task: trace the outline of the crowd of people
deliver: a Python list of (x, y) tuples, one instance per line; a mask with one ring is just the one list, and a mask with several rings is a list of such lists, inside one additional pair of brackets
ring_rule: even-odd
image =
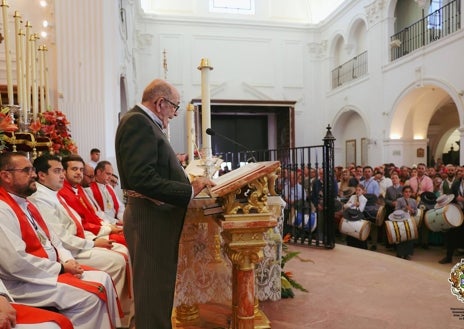
[[(351, 164), (349, 167), (335, 166), (335, 184), (336, 206), (334, 218), (337, 238), (351, 246), (376, 251), (379, 243), (384, 243), (387, 249), (395, 250), (397, 256), (408, 260), (413, 258), (414, 247), (428, 249), (430, 244), (440, 245), (444, 244), (446, 248), (446, 256), (438, 261), (443, 264), (452, 263), (453, 257), (457, 249), (464, 247), (464, 227), (462, 223), (462, 212), (464, 208), (464, 166), (438, 164), (434, 166), (427, 166), (423, 163), (410, 166), (399, 166), (389, 163), (374, 167)], [(301, 241), (311, 236), (311, 230), (316, 230), (319, 240), (322, 231), (321, 227), (315, 228), (303, 227), (293, 214), (307, 211), (321, 217), (321, 190), (319, 186), (323, 183), (322, 169), (318, 169), (319, 173), (313, 168), (304, 167), (303, 169), (284, 169), (279, 183), (282, 195), (287, 204), (285, 221), (288, 227), (287, 231)], [(438, 221), (446, 221), (447, 209), (443, 207), (451, 203), (457, 219), (455, 225), (446, 226), (444, 230), (430, 230), (425, 222), (426, 215), (430, 210)], [(392, 221), (398, 231), (398, 223), (406, 225), (408, 236), (405, 240), (390, 242), (388, 235)], [(353, 226), (345, 221), (358, 221), (356, 220), (370, 221), (368, 239), (360, 236), (364, 229), (361, 222), (356, 223), (359, 227), (355, 228), (357, 235), (346, 234), (345, 224)], [(322, 225), (323, 219), (317, 218), (318, 226)]]
[(49, 154), (40, 155), (32, 161), (27, 153), (9, 152), (0, 153), (0, 315), (0, 329), (19, 328), (103, 329), (126, 328), (153, 329), (170, 329), (176, 277), (179, 242), (187, 207), (191, 199), (204, 189), (216, 185), (208, 177), (197, 177), (191, 183), (165, 133), (170, 120), (178, 115), (180, 93), (172, 84), (156, 78), (144, 90), (141, 101), (120, 120), (115, 140), (117, 163), (124, 195), (122, 201), (115, 188), (120, 182), (109, 161), (100, 161), (100, 150), (95, 148), (90, 151), (90, 160), (86, 163), (81, 156), (73, 154), (62, 158)]
[[(0, 328), (21, 327), (28, 324), (40, 329), (38, 321), (49, 323), (62, 328), (128, 328), (134, 311), (132, 292), (130, 257), (122, 231), (123, 224), (121, 214), (124, 210), (124, 204), (117, 196), (110, 184), (113, 173), (112, 165), (107, 161), (100, 161), (93, 170), (79, 155), (72, 155), (62, 158), (48, 154), (41, 155), (31, 162), (27, 154), (19, 152), (0, 153), (0, 230), (1, 240), (0, 275), (2, 279), (0, 303)], [(44, 309), (48, 310), (44, 321), (40, 316), (26, 319), (20, 314), (23, 310), (17, 306), (34, 307), (37, 314), (42, 314)]]

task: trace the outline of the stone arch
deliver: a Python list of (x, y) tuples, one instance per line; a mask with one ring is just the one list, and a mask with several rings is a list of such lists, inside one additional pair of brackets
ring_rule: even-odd
[(390, 115), (391, 119), (387, 138), (391, 140), (400, 140), (404, 142), (411, 141), (424, 141), (430, 153), (426, 156), (428, 161), (432, 156), (439, 157), (448, 138), (454, 131), (462, 126), (464, 115), (464, 107), (459, 93), (455, 89), (444, 82), (436, 79), (424, 79), (419, 82), (412, 83), (398, 96), (393, 105)]
[(329, 53), (332, 60), (331, 67), (333, 68), (338, 66), (339, 65), (343, 64), (343, 57), (341, 57), (343, 49), (345, 43), (345, 39), (343, 35), (340, 33), (336, 33), (331, 39), (330, 45), (330, 49)]
[(359, 16), (353, 19), (349, 30), (346, 46), (351, 48), (351, 57), (355, 56), (367, 50), (367, 26), (365, 21), (363, 17)]
[[(336, 135), (335, 150), (335, 164), (345, 166), (349, 164), (346, 163), (347, 155), (346, 142), (355, 140), (356, 150), (356, 155), (355, 159), (356, 164), (362, 164), (361, 149), (363, 146), (361, 141), (370, 135), (368, 122), (367, 118), (363, 112), (355, 106), (351, 105), (347, 105), (340, 109), (333, 119), (331, 126), (333, 127), (332, 131), (335, 137)], [(367, 154), (363, 154), (365, 159), (369, 159)]]

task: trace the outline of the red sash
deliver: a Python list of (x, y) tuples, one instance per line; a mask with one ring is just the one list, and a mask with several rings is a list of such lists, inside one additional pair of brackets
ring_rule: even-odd
[[(22, 239), (26, 245), (26, 252), (35, 256), (48, 259), (48, 255), (45, 251), (39, 239), (29, 223), (29, 220), (24, 212), (13, 198), (8, 193), (4, 188), (0, 187), (0, 200), (2, 200), (8, 204), (17, 216), (20, 227)], [(63, 283), (74, 286), (96, 295), (105, 302), (105, 303), (108, 308), (106, 291), (105, 287), (100, 283), (82, 280), (75, 277), (69, 273), (59, 274), (57, 281)], [(27, 203), (27, 208), (35, 221), (42, 229), (45, 233), (48, 239), (50, 240), (50, 234), (46, 225), (40, 213), (34, 205), (28, 202)]]
[(78, 218), (76, 218), (74, 213), (67, 204), (66, 202), (61, 195), (57, 194), (57, 197), (59, 201), (73, 221), (76, 227), (76, 236), (85, 239), (84, 230), (84, 229), (81, 223)]
[(66, 284), (85, 290), (94, 294), (98, 296), (103, 301), (107, 302), (107, 298), (106, 291), (105, 287), (100, 283), (91, 281), (83, 280), (74, 276), (73, 274), (69, 273), (63, 273), (58, 276), (58, 282)]
[[(103, 201), (103, 197), (98, 185), (98, 183), (94, 182), (90, 183), (90, 185), (94, 198), (102, 210), (105, 211), (105, 206)], [(108, 185), (103, 186), (106, 188), (110, 195), (112, 199), (114, 207), (115, 215), (114, 217), (116, 217), (119, 207), (119, 203), (114, 192), (110, 186)]]
[[(85, 230), (92, 232), (94, 235), (98, 236), (102, 225), (102, 219), (96, 214), (95, 209), (82, 187), (79, 184), (77, 187), (78, 195), (76, 195), (71, 185), (65, 180), (63, 188), (57, 193), (64, 198), (67, 204), (72, 208), (80, 215), (82, 220), (82, 224)], [(109, 235), (110, 239), (127, 246), (127, 243), (123, 234), (117, 234), (113, 233)]]
[(94, 208), (88, 199), (85, 192), (80, 185), (77, 186), (78, 194), (76, 195), (72, 187), (69, 182), (65, 180), (63, 188), (57, 193), (64, 198), (67, 204), (72, 208), (80, 215), (84, 229), (91, 232), (96, 235), (99, 233), (102, 225), (102, 219), (98, 217), (95, 212)]
[[(31, 226), (27, 217), (23, 210), (19, 206), (15, 200), (11, 197), (5, 189), (0, 187), (0, 199), (7, 203), (14, 212), (19, 221), (22, 239), (26, 244), (26, 252), (35, 256), (43, 258), (48, 258), (48, 255), (44, 249), (39, 239)], [(39, 212), (35, 206), (28, 202), (27, 208), (30, 212), (32, 217), (45, 233), (50, 241), (50, 236), (48, 228)]]
[(17, 324), (36, 324), (46, 322), (54, 322), (59, 325), (60, 329), (72, 329), (74, 328), (70, 320), (63, 315), (59, 313), (45, 310), (20, 304), (14, 304), (10, 304), (15, 308), (16, 312), (16, 320)]
[[(30, 225), (27, 217), (17, 203), (8, 193), (4, 188), (0, 187), (0, 199), (7, 203), (15, 213), (18, 219), (20, 226), (22, 238), (26, 245), (26, 252), (35, 256), (48, 259), (48, 255), (45, 251), (38, 237)], [(100, 297), (102, 300), (106, 301), (106, 292), (103, 286), (99, 283), (92, 283), (88, 284), (86, 281), (76, 278), (71, 274), (66, 273), (58, 275), (58, 282), (67, 283), (93, 293)], [(50, 241), (50, 234), (46, 225), (40, 213), (34, 205), (28, 202), (27, 207), (36, 223), (40, 226)], [(101, 287), (96, 289), (95, 285), (99, 285)], [(100, 291), (102, 287), (104, 291)]]
[(106, 185), (106, 187), (113, 201), (115, 212), (115, 216), (116, 218), (119, 208), (119, 203), (115, 193), (113, 189), (110, 185)]

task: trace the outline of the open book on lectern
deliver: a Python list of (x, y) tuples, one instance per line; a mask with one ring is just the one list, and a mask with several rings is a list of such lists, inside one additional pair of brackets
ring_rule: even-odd
[(261, 162), (249, 163), (246, 165), (231, 171), (213, 180), (216, 184), (216, 186), (212, 187), (208, 191), (211, 197), (220, 197), (230, 193), (246, 185), (252, 181), (259, 178), (274, 172), (280, 165), (280, 161), (265, 161)]

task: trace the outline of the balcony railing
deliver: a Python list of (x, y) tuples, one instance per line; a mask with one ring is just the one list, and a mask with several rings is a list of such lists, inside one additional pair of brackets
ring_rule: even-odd
[(350, 60), (339, 66), (332, 71), (332, 90), (350, 81), (354, 80), (363, 76), (367, 74), (368, 68), (368, 64), (367, 51), (365, 51)]
[(461, 0), (455, 0), (451, 2), (392, 36), (390, 41), (391, 53), (391, 61), (395, 60), (433, 42), (438, 40), (457, 31), (461, 28)]

